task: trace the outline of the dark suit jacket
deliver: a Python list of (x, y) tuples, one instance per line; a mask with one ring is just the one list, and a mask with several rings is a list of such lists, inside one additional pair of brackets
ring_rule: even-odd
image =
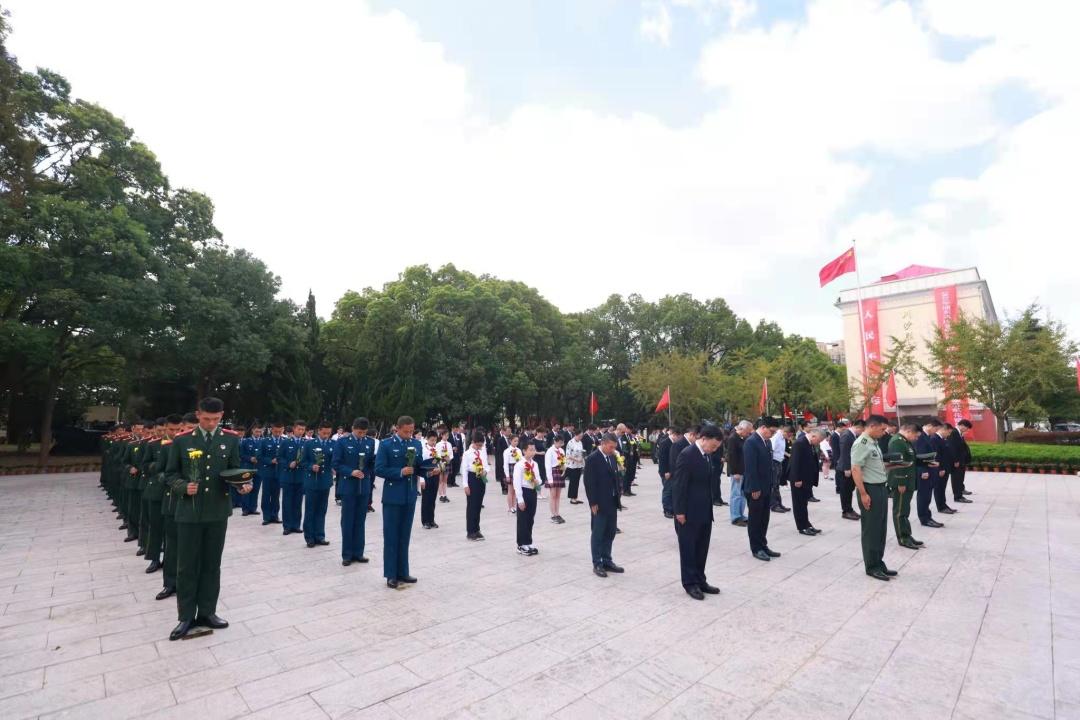
[(966, 441), (958, 430), (954, 430), (946, 441), (950, 449), (953, 462), (960, 462), (960, 469), (964, 469), (970, 464), (971, 458), (970, 449)]
[(839, 462), (838, 469), (841, 474), (851, 470), (851, 453), (853, 445), (856, 439), (855, 433), (848, 428), (840, 437), (839, 446)]
[(662, 480), (665, 473), (672, 472), (672, 466), (670, 460), (670, 447), (672, 443), (670, 439), (666, 434), (658, 439), (655, 448), (655, 456), (657, 461), (659, 474)]
[(937, 453), (937, 459), (940, 464), (938, 470), (943, 470), (948, 473), (953, 470), (954, 457), (948, 442), (936, 433), (930, 436), (930, 441), (934, 449)]
[(831, 464), (834, 470), (838, 469), (840, 456), (840, 437), (839, 433), (834, 431), (830, 435), (828, 440), (830, 447), (830, 454)]
[(695, 444), (687, 447), (680, 452), (677, 458), (671, 486), (673, 511), (677, 515), (687, 515), (687, 523), (713, 522), (711, 485), (712, 465)]
[(818, 465), (815, 450), (806, 436), (794, 441), (790, 462), (790, 474), (789, 479), (792, 483), (799, 482), (814, 484), (818, 477)]
[(595, 448), (597, 444), (591, 435), (584, 433), (582, 439), (583, 450), (586, 456), (587, 457)]
[(505, 470), (503, 464), (504, 451), (509, 448), (509, 443), (506, 437), (499, 433), (494, 443), (495, 453), (496, 479), (501, 480), (505, 479)]
[(725, 443), (726, 455), (727, 471), (729, 475), (744, 475), (744, 469), (743, 446), (745, 441), (738, 434), (733, 432), (727, 439)]
[(746, 440), (743, 445), (744, 468), (743, 487), (744, 492), (749, 493), (771, 489), (773, 480), (772, 452), (771, 446), (755, 431)]
[(607, 458), (599, 450), (595, 450), (586, 458), (583, 476), (586, 495), (590, 506), (599, 505), (599, 512), (609, 512), (614, 513), (617, 503), (617, 495), (620, 481), (616, 471), (612, 468)]
[[(936, 452), (936, 449), (930, 436), (920, 430), (919, 435), (914, 445), (915, 454), (926, 454)], [(937, 472), (940, 468), (931, 467), (920, 461), (916, 461), (917, 477), (921, 477), (924, 473), (929, 473), (931, 479), (937, 478)], [(939, 456), (938, 461), (942, 460)]]
[(669, 472), (674, 472), (678, 457), (681, 452), (690, 445), (689, 440), (684, 436), (679, 441), (672, 444), (668, 452), (668, 462)]

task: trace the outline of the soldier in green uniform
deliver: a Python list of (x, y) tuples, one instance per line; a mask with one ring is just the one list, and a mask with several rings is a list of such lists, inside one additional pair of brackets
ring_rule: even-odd
[[(181, 492), (174, 492), (163, 473), (162, 478), (163, 489), (162, 494), (163, 559), (162, 564), (163, 588), (156, 596), (156, 600), (163, 600), (176, 594), (176, 585), (178, 554), (178, 544), (177, 527), (175, 521), (175, 511), (181, 496)], [(197, 425), (196, 413), (187, 413), (182, 417), (181, 430), (171, 439), (163, 442), (163, 457), (162, 472), (167, 467), (175, 438), (181, 434), (192, 432)]]
[(148, 479), (147, 468), (147, 459), (148, 449), (151, 444), (160, 441), (164, 418), (156, 420), (148, 420), (145, 424), (145, 432), (143, 438), (138, 447), (138, 452), (135, 457), (138, 469), (139, 520), (138, 525), (138, 547), (137, 556), (146, 555), (146, 543), (149, 532), (149, 513), (145, 491)]
[(125, 522), (123, 528), (128, 532), (123, 542), (130, 542), (138, 540), (139, 523), (141, 508), (141, 496), (139, 492), (139, 470), (140, 454), (145, 428), (144, 421), (138, 420), (133, 423), (133, 437), (126, 443), (121, 464), (123, 477)]
[(916, 483), (915, 454), (913, 444), (920, 432), (917, 425), (910, 423), (904, 425), (890, 437), (888, 448), (889, 454), (899, 456), (900, 460), (897, 465), (888, 470), (888, 485), (893, 505), (892, 517), (895, 535), (900, 546), (918, 550), (924, 543), (913, 538), (909, 518), (911, 501), (914, 496)]
[(887, 581), (897, 575), (896, 571), (888, 569), (883, 560), (886, 536), (888, 511), (887, 504), (887, 473), (880, 448), (877, 441), (886, 430), (887, 419), (879, 415), (871, 415), (867, 421), (864, 432), (854, 441), (851, 453), (851, 471), (861, 512), (861, 534), (862, 550), (866, 574), (876, 579)]
[[(197, 625), (216, 629), (228, 627), (228, 623), (215, 613), (220, 589), (220, 566), (229, 517), (232, 513), (229, 485), (219, 476), (223, 470), (240, 468), (239, 435), (219, 427), (225, 407), (219, 398), (203, 398), (196, 413), (198, 425), (192, 432), (178, 435), (174, 440), (165, 471), (165, 477), (173, 493), (181, 493), (176, 505), (176, 524), (179, 549), (176, 586), (179, 623), (170, 634), (170, 640), (179, 640)], [(252, 486), (250, 482), (239, 489), (241, 494), (250, 493)]]
[(147, 479), (143, 494), (144, 515), (148, 522), (145, 542), (146, 556), (150, 561), (145, 573), (151, 574), (161, 569), (161, 553), (163, 545), (164, 521), (162, 506), (164, 495), (163, 472), (173, 437), (180, 432), (182, 419), (179, 415), (170, 415), (159, 422), (159, 437), (147, 444), (144, 460), (143, 472)]

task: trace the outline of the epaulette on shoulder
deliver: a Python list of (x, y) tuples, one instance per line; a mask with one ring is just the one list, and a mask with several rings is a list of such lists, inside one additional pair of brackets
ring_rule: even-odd
[(161, 442), (162, 446), (164, 446), (172, 444), (173, 440), (171, 439), (162, 439)]
[(223, 428), (222, 430), (223, 434), (226, 434), (238, 437), (243, 437), (243, 433), (237, 431), (232, 429)]
[(190, 429), (192, 430), (181, 431), (183, 432), (178, 433), (174, 436), (174, 440), (179, 437), (191, 435), (193, 433), (194, 429)]

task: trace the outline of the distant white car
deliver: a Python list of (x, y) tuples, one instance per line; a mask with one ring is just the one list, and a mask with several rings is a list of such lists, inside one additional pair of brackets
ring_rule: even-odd
[(1053, 426), (1053, 431), (1058, 432), (1080, 432), (1080, 423), (1072, 422), (1065, 423), (1058, 423)]

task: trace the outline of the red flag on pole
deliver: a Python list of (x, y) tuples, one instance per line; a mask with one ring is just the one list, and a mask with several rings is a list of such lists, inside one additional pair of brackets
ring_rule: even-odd
[(855, 251), (853, 246), (834, 260), (822, 267), (819, 273), (819, 279), (821, 288), (837, 278), (847, 273), (855, 272), (856, 266)]
[(889, 407), (897, 407), (897, 392), (895, 378), (895, 373), (891, 371), (887, 384), (886, 391), (885, 404)]
[(670, 387), (668, 386), (665, 390), (658, 403), (656, 407), (654, 412), (658, 413), (665, 409), (669, 407), (670, 403)]
[(809, 422), (814, 420), (816, 416), (807, 409), (802, 415), (803, 419)]
[(763, 382), (759, 403), (759, 414), (764, 414), (766, 410), (768, 402), (768, 398), (767, 377)]
[(1080, 357), (1077, 357), (1076, 361), (1077, 379), (1077, 383), (1078, 391), (1080, 391)]
[(589, 411), (590, 415), (596, 415), (599, 410), (597, 399), (594, 392), (590, 396)]
[(787, 419), (794, 419), (794, 415), (789, 409), (785, 401), (783, 405), (783, 417)]
[(826, 409), (826, 421), (831, 423), (832, 421), (833, 423), (833, 417), (831, 413), (831, 411), (827, 406)]

